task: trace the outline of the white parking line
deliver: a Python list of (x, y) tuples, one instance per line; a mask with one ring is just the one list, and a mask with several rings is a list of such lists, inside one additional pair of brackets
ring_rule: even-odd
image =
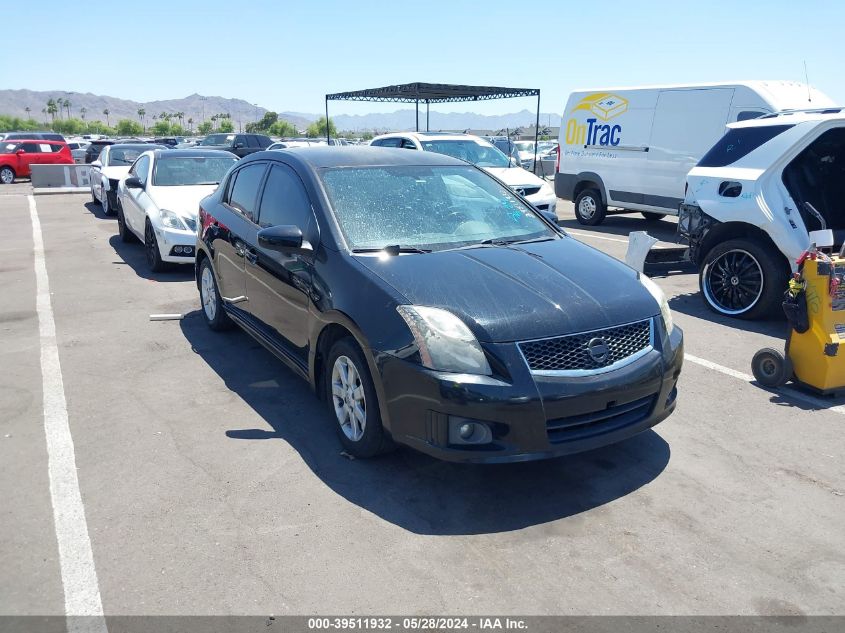
[[(831, 406), (830, 402), (818, 397), (797, 390), (789, 387), (778, 389), (778, 391), (789, 397), (809, 404), (820, 410), (825, 410), (843, 415), (845, 415), (845, 406), (841, 405), (835, 406)], [(752, 384), (755, 380), (753, 376), (724, 366), (702, 358), (686, 353), (684, 355), (685, 360), (689, 361), (704, 367)]]
[(32, 227), (36, 289), (36, 308), (39, 325), (44, 423), (48, 457), (48, 473), (64, 595), (66, 616), (89, 616), (84, 618), (68, 617), (67, 625), (68, 631), (84, 631), (88, 633), (107, 633), (98, 582), (77, 475), (74, 446), (70, 430), (52, 306), (42, 233), (34, 196), (29, 194), (28, 198)]

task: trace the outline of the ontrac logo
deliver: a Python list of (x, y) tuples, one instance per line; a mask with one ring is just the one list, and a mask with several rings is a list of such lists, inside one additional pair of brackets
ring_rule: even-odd
[(570, 118), (566, 123), (565, 142), (570, 145), (585, 145), (618, 146), (621, 140), (622, 125), (599, 124), (599, 121), (608, 121), (628, 110), (628, 102), (625, 98), (609, 93), (595, 93), (586, 96), (573, 108), (572, 113), (582, 110), (586, 110), (596, 116), (587, 119), (585, 123), (579, 123), (576, 118)]

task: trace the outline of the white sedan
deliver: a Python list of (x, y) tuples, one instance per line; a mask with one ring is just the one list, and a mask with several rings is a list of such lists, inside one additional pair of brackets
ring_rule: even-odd
[(117, 206), (117, 192), (118, 182), (126, 176), (133, 163), (143, 152), (163, 146), (142, 144), (117, 144), (104, 146), (98, 158), (90, 164), (90, 180), (92, 201), (96, 204), (100, 204), (105, 215), (113, 215)]
[(142, 153), (131, 167), (126, 177), (119, 182), (117, 215), (120, 238), (125, 242), (140, 240), (145, 246), (147, 263), (151, 271), (158, 272), (166, 269), (172, 264), (190, 264), (194, 263), (199, 202), (213, 192), (229, 169), (238, 162), (238, 157), (226, 151), (197, 149), (175, 150), (157, 150)]

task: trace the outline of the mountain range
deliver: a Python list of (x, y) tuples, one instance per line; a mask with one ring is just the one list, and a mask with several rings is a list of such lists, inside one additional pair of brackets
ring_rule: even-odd
[[(50, 98), (70, 101), (70, 112), (73, 117), (82, 118), (84, 107), (85, 120), (109, 121), (112, 125), (120, 119), (139, 120), (138, 110), (144, 108), (146, 123), (150, 124), (155, 114), (183, 112), (185, 121), (192, 117), (194, 126), (215, 114), (227, 112), (236, 128), (261, 118), (268, 109), (241, 99), (194, 94), (178, 99), (140, 102), (108, 96), (60, 90), (41, 91), (1, 89), (0, 94), (0, 113), (23, 118), (27, 116), (26, 107), (30, 108), (29, 116), (41, 121), (49, 121), (49, 115), (42, 111)], [(497, 129), (532, 126), (537, 113), (526, 109), (514, 113), (499, 115), (430, 111), (429, 125), (431, 130)], [(361, 115), (350, 115), (329, 112), (338, 130), (351, 131), (379, 130), (412, 130), (415, 126), (415, 109), (403, 109), (388, 113), (373, 113)], [(293, 124), (299, 129), (303, 129), (323, 115), (310, 113), (279, 111), (279, 116)], [(560, 125), (560, 115), (541, 113), (540, 124), (554, 127)], [(425, 110), (420, 110), (420, 127), (425, 128)], [(103, 112), (108, 109), (108, 118)]]

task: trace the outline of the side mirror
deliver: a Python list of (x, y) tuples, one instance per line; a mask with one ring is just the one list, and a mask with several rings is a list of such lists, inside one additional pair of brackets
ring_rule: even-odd
[(521, 164), (519, 160), (515, 157), (511, 157), (510, 160), (510, 165), (513, 167), (521, 167)]
[(133, 176), (133, 177), (127, 177), (124, 183), (126, 188), (144, 189), (144, 185), (139, 178)]
[(257, 234), (259, 247), (280, 252), (303, 251), (310, 250), (310, 245), (303, 240), (303, 235), (301, 230), (298, 226), (290, 225), (278, 225), (259, 230)]
[(96, 160), (91, 163), (90, 162), (91, 167), (101, 168), (102, 166), (102, 162), (98, 160)]
[(21, 155), (26, 153), (25, 150), (21, 149), (19, 149), (15, 152), (17, 156), (18, 155)]
[(245, 147), (245, 146), (243, 142), (237, 142), (239, 143), (235, 143), (233, 147), (235, 149), (239, 149)]
[(547, 210), (538, 210), (539, 214), (543, 216), (544, 218), (555, 226), (559, 226), (559, 221), (557, 215)]

